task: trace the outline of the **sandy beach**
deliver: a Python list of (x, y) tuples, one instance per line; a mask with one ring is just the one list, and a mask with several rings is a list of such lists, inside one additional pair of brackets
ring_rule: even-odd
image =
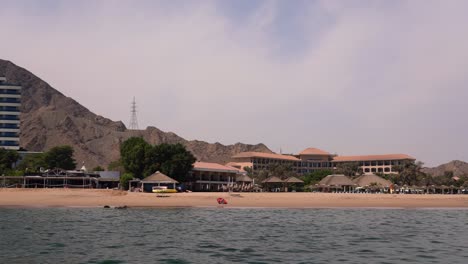
[(161, 197), (151, 193), (129, 193), (124, 191), (108, 190), (57, 189), (0, 189), (0, 207), (101, 207), (108, 205), (112, 207), (117, 206), (140, 207), (218, 207), (216, 200), (219, 197), (225, 198), (229, 204), (223, 206), (227, 208), (246, 207), (295, 208), (354, 208), (358, 207), (383, 208), (468, 208), (468, 195), (415, 195), (403, 194), (399, 195), (385, 194), (356, 194), (334, 193), (238, 193), (234, 194), (224, 193), (186, 193), (168, 194)]

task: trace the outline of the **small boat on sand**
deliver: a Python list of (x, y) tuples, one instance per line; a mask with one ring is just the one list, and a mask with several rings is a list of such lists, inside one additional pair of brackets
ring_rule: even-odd
[(175, 189), (168, 189), (167, 186), (155, 186), (152, 188), (152, 192), (155, 193), (177, 193), (177, 190)]

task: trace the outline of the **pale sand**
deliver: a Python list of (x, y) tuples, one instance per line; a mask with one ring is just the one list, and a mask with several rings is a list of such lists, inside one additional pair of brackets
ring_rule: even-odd
[(217, 207), (216, 197), (224, 197), (229, 203), (223, 207), (261, 207), (284, 208), (333, 208), (340, 207), (383, 208), (468, 208), (468, 195), (413, 195), (403, 194), (399, 195), (385, 194), (356, 194), (322, 193), (240, 193), (233, 196), (228, 193), (187, 193), (165, 194), (169, 197), (159, 197), (155, 194), (149, 193), (130, 193), (122, 191), (104, 190), (60, 189), (0, 189), (0, 207), (101, 207), (105, 205), (114, 206), (145, 207)]

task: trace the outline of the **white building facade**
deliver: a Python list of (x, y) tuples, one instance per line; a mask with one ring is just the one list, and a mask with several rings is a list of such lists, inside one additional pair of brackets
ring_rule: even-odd
[(21, 91), (22, 87), (16, 85), (8, 84), (6, 77), (0, 77), (0, 148), (19, 150), (20, 118), (21, 96)]

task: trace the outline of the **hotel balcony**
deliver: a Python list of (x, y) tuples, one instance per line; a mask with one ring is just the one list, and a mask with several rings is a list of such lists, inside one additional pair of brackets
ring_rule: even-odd
[[(16, 137), (4, 136), (0, 136), (0, 142), (18, 142), (19, 141), (19, 137), (18, 136)], [(0, 143), (1, 146), (2, 143)]]
[(12, 94), (0, 93), (0, 97), (3, 98), (16, 98), (14, 99), (18, 98), (17, 99), (21, 98), (21, 94)]
[(19, 102), (2, 102), (0, 99), (0, 106), (3, 107), (15, 107), (19, 109), (16, 111), (20, 111), (19, 108), (20, 110), (21, 103)]
[(4, 128), (0, 127), (0, 135), (1, 133), (10, 132), (18, 133), (20, 132), (20, 128), (19, 127), (15, 128)]
[(7, 119), (1, 119), (0, 117), (0, 125), (14, 124), (18, 126), (19, 128), (20, 120), (18, 119), (13, 120)]

